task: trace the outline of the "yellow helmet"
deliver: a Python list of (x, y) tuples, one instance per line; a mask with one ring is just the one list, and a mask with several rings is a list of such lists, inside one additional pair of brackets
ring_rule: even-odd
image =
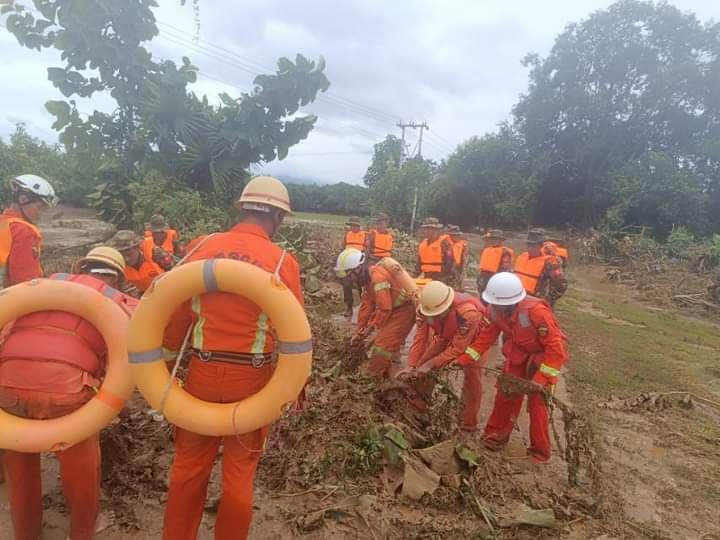
[(269, 212), (269, 207), (273, 207), (278, 208), (288, 213), (292, 213), (289, 194), (287, 189), (283, 183), (276, 178), (269, 176), (259, 176), (250, 180), (245, 187), (240, 197), (235, 203), (236, 208), (265, 211)]
[(79, 268), (82, 268), (83, 264), (89, 262), (98, 262), (106, 265), (120, 272), (120, 274), (124, 274), (126, 264), (124, 258), (120, 252), (112, 247), (105, 246), (101, 246), (92, 249), (86, 256), (78, 261)]
[(427, 317), (433, 317), (441, 315), (451, 307), (455, 296), (455, 291), (449, 286), (439, 281), (432, 281), (421, 289), (419, 297), (420, 302), (418, 309), (421, 314)]

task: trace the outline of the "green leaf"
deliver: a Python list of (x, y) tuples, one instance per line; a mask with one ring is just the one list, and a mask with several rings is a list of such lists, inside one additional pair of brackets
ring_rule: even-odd
[(467, 465), (471, 467), (475, 467), (479, 466), (480, 462), (480, 454), (462, 445), (458, 445), (455, 449), (455, 451), (459, 459)]
[(3, 5), (0, 9), (0, 15), (4, 15), (11, 12), (11, 11), (15, 11), (15, 6), (11, 3), (12, 4)]

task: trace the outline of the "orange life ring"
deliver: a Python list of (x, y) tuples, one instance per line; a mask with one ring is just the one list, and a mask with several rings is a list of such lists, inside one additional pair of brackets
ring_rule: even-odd
[[(309, 377), (312, 360), (311, 330), (303, 308), (292, 293), (276, 276), (248, 263), (227, 259), (214, 259), (191, 262), (177, 267), (158, 278), (143, 296), (131, 320), (129, 338), (129, 359), (137, 387), (151, 405), (162, 412), (171, 423), (195, 433), (211, 436), (222, 436), (247, 433), (269, 424), (281, 416), (284, 407), (296, 399)], [(277, 335), (278, 362), (272, 378), (262, 390), (246, 399), (236, 403), (217, 403), (200, 400), (173, 383), (166, 395), (170, 375), (165, 364), (162, 345), (164, 329), (173, 313), (181, 303), (195, 296), (216, 291), (238, 294), (259, 305), (268, 316)]]
[(86, 439), (99, 431), (115, 418), (133, 391), (132, 375), (127, 363), (127, 353), (128, 317), (118, 305), (95, 290), (76, 283), (44, 279), (37, 279), (0, 290), (0, 327), (24, 315), (35, 312), (53, 310), (70, 312), (83, 318), (95, 326), (105, 340), (108, 351), (107, 374), (99, 391), (90, 401), (72, 413), (55, 419), (43, 420), (27, 419), (8, 414), (0, 409), (0, 448), (31, 453), (63, 450)]

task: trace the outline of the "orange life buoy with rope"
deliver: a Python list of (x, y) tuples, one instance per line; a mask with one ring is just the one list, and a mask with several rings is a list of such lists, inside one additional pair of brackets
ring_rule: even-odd
[[(285, 407), (295, 401), (310, 375), (312, 359), (312, 343), (310, 326), (303, 308), (292, 293), (276, 275), (248, 263), (227, 259), (194, 261), (177, 267), (159, 277), (145, 293), (132, 317), (129, 335), (129, 360), (137, 387), (150, 404), (176, 426), (202, 435), (219, 436), (248, 433), (271, 423), (281, 416)], [(187, 299), (209, 292), (222, 292), (238, 294), (259, 305), (268, 316), (277, 335), (278, 362), (272, 378), (262, 390), (244, 400), (234, 403), (217, 403), (203, 401), (191, 395), (174, 382), (166, 366), (162, 345), (164, 329), (175, 310)]]
[(26, 419), (9, 414), (0, 409), (0, 448), (22, 452), (35, 453), (63, 450), (88, 438), (110, 423), (118, 414), (133, 391), (132, 375), (127, 362), (128, 317), (118, 305), (96, 290), (78, 283), (45, 279), (37, 279), (0, 290), (0, 327), (22, 316), (39, 311), (66, 311), (81, 317), (94, 325), (104, 338), (108, 351), (106, 376), (99, 391), (92, 399), (75, 411), (59, 418), (44, 420)]

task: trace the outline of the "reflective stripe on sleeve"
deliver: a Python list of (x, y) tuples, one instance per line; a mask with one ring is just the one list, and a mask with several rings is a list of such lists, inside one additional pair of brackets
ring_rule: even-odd
[(382, 282), (374, 284), (374, 292), (378, 292), (382, 290), (389, 289), (391, 288), (391, 284), (388, 282)]
[(560, 374), (560, 370), (547, 365), (547, 364), (542, 363), (539, 368), (539, 371), (545, 375), (552, 377), (558, 377)]
[(477, 362), (481, 357), (480, 353), (479, 353), (474, 349), (471, 347), (467, 347), (465, 351), (465, 355), (466, 354), (472, 358), (473, 360)]

